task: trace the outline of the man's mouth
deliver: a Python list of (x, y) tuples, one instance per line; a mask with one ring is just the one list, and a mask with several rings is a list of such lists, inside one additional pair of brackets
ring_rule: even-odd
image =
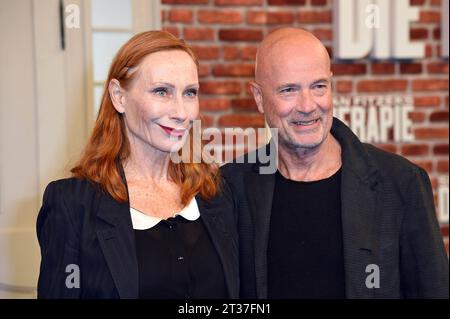
[(309, 126), (313, 125), (319, 121), (321, 119), (319, 118), (316, 119), (307, 121), (293, 121), (292, 123), (296, 125), (305, 126)]
[(159, 124), (158, 124), (167, 134), (172, 136), (179, 137), (183, 136), (185, 134), (186, 130), (185, 128), (174, 128), (166, 126)]

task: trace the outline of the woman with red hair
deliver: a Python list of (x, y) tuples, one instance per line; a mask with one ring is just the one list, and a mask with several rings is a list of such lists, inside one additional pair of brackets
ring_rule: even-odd
[(82, 156), (72, 170), (73, 177), (50, 183), (47, 187), (37, 222), (37, 230), (42, 257), (38, 287), (38, 298), (237, 298), (239, 289), (237, 238), (234, 219), (234, 205), (228, 186), (220, 180), (217, 166), (203, 162), (173, 162), (170, 155), (177, 154), (192, 136), (191, 128), (199, 113), (197, 60), (191, 49), (182, 41), (164, 31), (150, 31), (136, 35), (123, 45), (112, 62), (94, 129)]

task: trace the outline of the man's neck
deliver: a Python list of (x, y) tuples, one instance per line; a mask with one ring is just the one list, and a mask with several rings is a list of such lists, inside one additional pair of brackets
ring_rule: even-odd
[(282, 175), (286, 178), (297, 181), (313, 181), (323, 179), (331, 176), (338, 171), (342, 164), (341, 159), (341, 148), (337, 140), (329, 133), (324, 142), (315, 148), (306, 148), (290, 149), (280, 144), (278, 149), (279, 155), (279, 162), (278, 169)]

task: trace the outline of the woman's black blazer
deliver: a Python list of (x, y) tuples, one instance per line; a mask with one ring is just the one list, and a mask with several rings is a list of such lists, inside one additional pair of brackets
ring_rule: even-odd
[[(108, 194), (102, 191), (97, 184), (84, 179), (69, 178), (52, 182), (47, 186), (43, 198), (43, 204), (37, 219), (37, 233), (42, 255), (38, 285), (38, 298), (138, 298), (138, 269), (134, 233), (131, 219), (129, 202), (119, 203)], [(196, 197), (201, 217), (216, 249), (222, 263), (226, 284), (230, 298), (239, 298), (238, 242), (234, 212), (235, 206), (229, 187), (223, 182), (220, 194), (210, 201), (206, 201), (198, 196)]]

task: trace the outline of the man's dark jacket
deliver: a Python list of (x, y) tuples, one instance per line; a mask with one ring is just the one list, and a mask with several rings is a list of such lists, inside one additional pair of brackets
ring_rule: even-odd
[[(372, 145), (361, 143), (346, 125), (334, 117), (331, 133), (340, 143), (342, 150), (341, 200), (346, 298), (449, 298), (449, 264), (436, 216), (432, 190), (428, 175), (424, 170), (400, 156), (380, 150)], [(222, 167), (222, 175), (231, 187), (234, 194), (239, 217), (238, 223), (240, 259), (241, 298), (267, 298), (267, 250), (269, 235), (269, 229), (275, 181), (275, 174), (259, 174), (262, 162), (248, 163), (250, 157), (246, 156), (243, 163), (231, 163)], [(380, 278), (379, 288), (373, 288), (373, 276), (378, 266)], [(265, 150), (274, 149), (272, 142)]]

